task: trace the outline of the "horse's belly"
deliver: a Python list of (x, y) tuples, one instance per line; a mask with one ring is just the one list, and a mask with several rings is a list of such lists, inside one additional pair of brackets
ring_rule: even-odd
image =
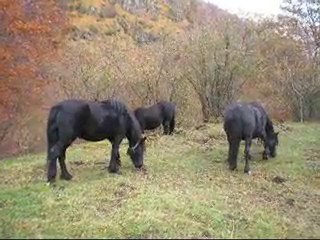
[(107, 136), (105, 135), (99, 135), (101, 136), (97, 135), (92, 136), (88, 135), (83, 135), (79, 138), (81, 138), (88, 141), (101, 141), (107, 138)]
[(157, 121), (147, 121), (146, 125), (146, 129), (150, 129), (149, 130), (157, 128), (159, 125), (160, 127), (161, 122)]
[(105, 139), (110, 139), (119, 134), (121, 134), (121, 132), (119, 131), (114, 131), (114, 129), (108, 128), (99, 128), (92, 131), (88, 131), (82, 134), (81, 137), (83, 139), (89, 141), (101, 141)]

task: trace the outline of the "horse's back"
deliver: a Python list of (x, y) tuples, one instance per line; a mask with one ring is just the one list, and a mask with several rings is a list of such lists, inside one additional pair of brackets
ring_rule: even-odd
[(265, 110), (261, 104), (257, 102), (252, 102), (250, 103), (239, 103), (233, 104), (227, 107), (225, 114), (224, 121), (224, 127), (226, 131), (233, 132), (237, 132), (243, 136), (245, 135), (247, 136), (249, 135), (253, 137), (257, 137), (261, 136), (265, 128), (267, 120), (267, 114)]
[(227, 133), (232, 134), (241, 135), (241, 136), (249, 134), (253, 134), (255, 127), (256, 122), (255, 119), (255, 115), (254, 111), (248, 104), (244, 103), (236, 103), (228, 106), (224, 114), (224, 128)]
[(265, 115), (266, 117), (267, 113), (266, 110), (264, 108), (261, 103), (257, 102), (250, 102), (249, 105), (256, 109), (261, 115)]
[(76, 99), (71, 99), (69, 100), (65, 100), (60, 102), (53, 106), (57, 108), (58, 108), (62, 111), (64, 111), (67, 113), (76, 113), (80, 111), (83, 111), (84, 109), (88, 109), (88, 102), (84, 100)]
[(161, 109), (156, 104), (148, 107), (139, 107), (133, 111), (136, 118), (139, 122), (141, 126), (144, 126), (144, 128), (151, 129), (155, 128), (156, 127), (160, 124), (161, 121), (159, 120), (161, 117)]
[(253, 110), (248, 104), (244, 103), (235, 103), (237, 104), (232, 104), (227, 107), (224, 114), (224, 121), (238, 121), (242, 123), (252, 120), (253, 114), (254, 114)]
[(58, 107), (59, 111), (59, 121), (63, 122), (63, 124), (71, 123), (71, 122), (77, 125), (84, 124), (87, 118), (88, 118), (90, 114), (90, 109), (87, 101), (82, 100), (72, 99), (70, 100), (66, 100), (61, 102), (56, 105)]
[(125, 136), (127, 129), (132, 125), (132, 121), (130, 113), (126, 105), (119, 101), (110, 99), (105, 101), (97, 102), (89, 102), (90, 112), (90, 117), (87, 122), (87, 126), (85, 128), (85, 132), (83, 138), (87, 140), (98, 141), (107, 138), (113, 139), (116, 136)]
[(54, 107), (59, 109), (59, 113), (56, 121), (59, 126), (60, 132), (67, 135), (72, 136), (72, 138), (77, 137), (90, 141), (100, 141), (107, 138), (112, 138), (119, 135), (124, 136), (129, 126), (132, 121), (131, 116), (125, 104), (119, 101), (114, 100), (98, 101), (93, 101), (77, 100), (71, 99), (73, 100), (66, 100), (57, 104)]

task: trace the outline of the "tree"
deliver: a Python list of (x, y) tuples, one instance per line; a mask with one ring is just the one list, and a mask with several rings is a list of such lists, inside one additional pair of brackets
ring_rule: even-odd
[(300, 57), (301, 61), (299, 65), (299, 72), (296, 71), (296, 65), (293, 70), (287, 63), (288, 87), (292, 95), (293, 99), (298, 101), (292, 101), (294, 109), (300, 109), (295, 113), (298, 113), (300, 121), (304, 121), (306, 119), (312, 118), (314, 114), (316, 106), (320, 106), (319, 100), (320, 92), (320, 0), (284, 0), (282, 5), (283, 15), (279, 17), (283, 27), (282, 28), (286, 35), (298, 42), (301, 47), (300, 51), (301, 51)]
[(0, 32), (0, 67), (1, 71), (0, 76), (0, 114), (1, 118), (0, 123), (0, 130), (3, 129), (7, 132), (13, 128), (3, 127), (8, 125), (8, 121), (13, 127), (19, 119), (19, 115), (26, 113), (30, 110), (30, 106), (39, 105), (40, 101), (43, 96), (43, 89), (46, 85), (46, 78), (45, 73), (41, 67), (42, 63), (56, 57), (60, 41), (65, 29), (67, 29), (67, 19), (63, 11), (63, 7), (59, 1), (51, 0), (42, 1), (30, 0), (2, 0), (0, 3), (0, 17), (1, 21)]

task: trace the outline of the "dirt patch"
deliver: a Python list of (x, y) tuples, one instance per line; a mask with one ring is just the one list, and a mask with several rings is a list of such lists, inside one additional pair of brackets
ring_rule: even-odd
[(286, 200), (286, 204), (287, 204), (292, 207), (293, 207), (295, 203), (295, 199), (291, 198), (289, 198)]
[(275, 124), (276, 128), (278, 128), (280, 131), (285, 132), (291, 132), (293, 131), (293, 127), (287, 125), (282, 123), (278, 124)]
[(226, 138), (223, 132), (218, 132), (200, 131), (190, 131), (188, 135), (187, 136), (188, 140), (194, 143), (199, 144), (204, 147), (207, 148), (206, 146), (211, 146), (224, 143), (226, 140)]
[(82, 161), (74, 161), (70, 163), (77, 166), (83, 165), (85, 163)]
[(279, 184), (283, 183), (287, 181), (288, 180), (280, 176), (277, 176), (273, 178), (272, 181), (273, 182)]
[(125, 183), (121, 183), (119, 186), (119, 188), (114, 192), (114, 196), (118, 197), (119, 198), (124, 198), (131, 192), (135, 190), (135, 187)]
[(320, 149), (316, 149), (312, 148), (313, 149), (308, 149), (306, 152), (307, 157), (306, 158), (307, 161), (318, 162), (320, 163)]
[(196, 128), (194, 129), (198, 130), (202, 130), (208, 127), (207, 126), (206, 124), (201, 124), (194, 127)]
[[(316, 171), (320, 171), (320, 149), (316, 149), (312, 148), (313, 149), (308, 149), (306, 152), (306, 164), (307, 168)], [(315, 177), (318, 178), (318, 176)]]

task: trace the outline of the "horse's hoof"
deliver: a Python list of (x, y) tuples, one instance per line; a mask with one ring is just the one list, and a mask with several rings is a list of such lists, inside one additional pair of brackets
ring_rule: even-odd
[(262, 157), (263, 160), (268, 160), (268, 154), (265, 152), (263, 152)]
[(136, 171), (139, 173), (146, 173), (147, 171), (148, 170), (144, 167), (140, 167), (142, 168), (136, 168)]
[(67, 180), (68, 181), (72, 179), (74, 177), (70, 174), (61, 174), (60, 178), (64, 180)]
[(244, 173), (250, 176), (251, 175), (251, 171), (249, 170), (245, 170)]
[(111, 168), (109, 165), (108, 169), (109, 173), (118, 173), (119, 171), (119, 169), (117, 168)]
[(56, 176), (49, 176), (47, 179), (47, 183), (49, 183), (50, 184), (55, 182)]
[(230, 171), (234, 171), (238, 168), (233, 166), (232, 166), (230, 167), (229, 168)]
[(53, 186), (51, 187), (55, 187), (56, 183), (55, 178), (52, 179), (48, 180), (47, 179), (46, 185), (50, 187)]

